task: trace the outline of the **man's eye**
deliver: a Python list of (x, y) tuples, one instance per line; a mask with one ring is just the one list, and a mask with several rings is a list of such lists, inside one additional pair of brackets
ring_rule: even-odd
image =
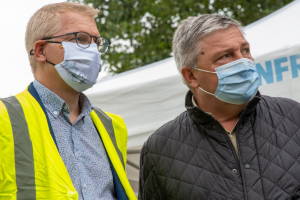
[(241, 51), (244, 53), (249, 53), (250, 52), (249, 48), (246, 48)]
[(77, 42), (81, 44), (88, 44), (90, 42), (89, 38), (85, 37), (77, 37)]
[(220, 59), (228, 58), (229, 56), (229, 54), (224, 54), (226, 55), (223, 55)]

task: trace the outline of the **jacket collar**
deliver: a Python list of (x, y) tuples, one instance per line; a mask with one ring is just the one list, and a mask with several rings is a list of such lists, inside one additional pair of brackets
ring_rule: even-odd
[[(185, 106), (190, 116), (196, 123), (201, 125), (204, 126), (210, 124), (214, 124), (217, 120), (211, 115), (207, 113), (206, 113), (199, 108), (193, 105), (192, 101), (193, 93), (189, 90), (186, 95), (185, 104)], [(243, 124), (250, 115), (251, 117), (255, 110), (256, 104), (260, 101), (261, 97), (259, 90), (256, 95), (247, 105), (241, 115), (240, 118), (241, 124), (242, 122)]]

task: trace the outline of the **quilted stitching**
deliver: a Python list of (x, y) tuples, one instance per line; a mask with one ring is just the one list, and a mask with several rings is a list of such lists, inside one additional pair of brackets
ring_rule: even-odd
[[(289, 199), (300, 185), (300, 104), (294, 101), (282, 98), (275, 98), (263, 96), (250, 115), (239, 123), (237, 127), (239, 155), (238, 163), (234, 158), (234, 151), (228, 142), (228, 136), (220, 130), (212, 128), (213, 121), (205, 119), (208, 124), (199, 124), (197, 119), (192, 121), (191, 115), (186, 111), (173, 120), (162, 127), (151, 136), (144, 145), (141, 155), (141, 165), (139, 199), (168, 199), (172, 200), (179, 199), (211, 199), (215, 200), (234, 199), (260, 200)], [(250, 164), (250, 169), (245, 169), (244, 164)], [(233, 173), (231, 169), (238, 169), (238, 173)]]

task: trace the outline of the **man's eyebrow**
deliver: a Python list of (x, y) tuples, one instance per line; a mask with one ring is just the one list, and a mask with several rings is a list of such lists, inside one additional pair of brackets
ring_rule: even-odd
[(247, 42), (245, 42), (241, 45), (242, 47), (246, 46), (250, 46), (251, 45)]
[(234, 49), (232, 48), (229, 48), (225, 49), (215, 52), (213, 57), (217, 57), (221, 55), (225, 54), (232, 51)]
[[(222, 55), (230, 52), (234, 49), (230, 47), (231, 48), (221, 50), (217, 52), (214, 53), (213, 58), (217, 58)], [(245, 42), (241, 44), (241, 47), (249, 46), (251, 45), (247, 42)]]

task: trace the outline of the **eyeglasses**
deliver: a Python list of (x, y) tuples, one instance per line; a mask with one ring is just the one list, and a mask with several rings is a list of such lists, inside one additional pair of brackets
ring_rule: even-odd
[[(84, 49), (89, 47), (91, 43), (92, 39), (94, 39), (94, 42), (97, 44), (98, 50), (101, 53), (105, 53), (108, 49), (111, 43), (110, 42), (107, 38), (103, 37), (99, 36), (101, 37), (92, 36), (88, 33), (84, 32), (72, 32), (74, 33), (70, 33), (63, 35), (56, 36), (52, 37), (44, 38), (41, 40), (47, 40), (60, 37), (71, 35), (73, 35), (76, 37), (72, 39), (68, 42), (76, 42), (78, 46)], [(57, 43), (61, 44), (61, 42), (51, 41), (46, 41), (49, 43)]]

